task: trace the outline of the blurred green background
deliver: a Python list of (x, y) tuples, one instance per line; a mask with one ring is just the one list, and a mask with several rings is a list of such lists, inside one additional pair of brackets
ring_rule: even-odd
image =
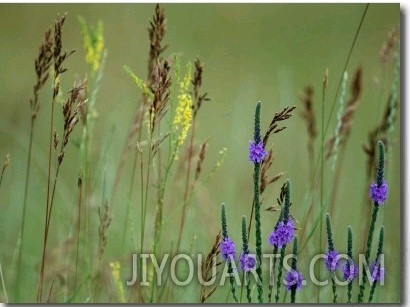
[[(305, 195), (310, 187), (306, 124), (300, 115), (303, 108), (299, 96), (306, 85), (311, 84), (315, 88), (314, 107), (320, 128), (321, 88), (325, 69), (329, 69), (329, 84), (325, 106), (325, 117), (327, 121), (346, 58), (366, 4), (164, 4), (168, 30), (164, 41), (169, 45), (165, 54), (179, 53), (182, 64), (200, 58), (204, 65), (203, 88), (213, 100), (203, 105), (198, 118), (197, 141), (208, 140), (210, 144), (204, 167), (206, 175), (218, 160), (218, 150), (228, 147), (227, 157), (216, 175), (205, 185), (201, 185), (192, 200), (182, 248), (198, 252), (209, 252), (219, 227), (220, 203), (226, 203), (231, 234), (235, 240), (240, 240), (240, 217), (249, 214), (252, 201), (252, 167), (247, 158), (248, 140), (252, 138), (253, 113), (256, 101), (262, 100), (262, 131), (266, 129), (274, 113), (289, 105), (297, 105), (295, 116), (286, 122), (288, 129), (271, 138), (275, 158), (273, 168), (275, 172), (284, 171), (292, 181), (292, 214), (299, 220), (303, 220)], [(105, 44), (108, 54), (104, 76), (96, 105), (98, 113), (94, 128), (92, 160), (94, 170), (104, 168), (106, 175), (107, 187), (111, 186), (126, 134), (140, 99), (140, 92), (122, 69), (123, 65), (129, 65), (137, 75), (145, 79), (149, 46), (147, 30), (149, 21), (154, 11), (155, 4), (0, 4), (0, 11), (0, 85), (0, 158), (9, 152), (11, 161), (0, 190), (0, 231), (2, 239), (0, 258), (7, 286), (12, 287), (14, 273), (12, 264), (15, 251), (22, 205), (30, 120), (29, 100), (35, 80), (34, 61), (44, 32), (53, 22), (58, 13), (69, 12), (63, 31), (64, 48), (78, 50), (65, 64), (69, 69), (63, 79), (63, 91), (67, 91), (75, 78), (83, 78), (88, 71), (84, 58), (78, 15), (82, 15), (89, 24), (104, 23)], [(361, 238), (361, 206), (366, 188), (366, 158), (361, 146), (367, 142), (367, 133), (380, 122), (389, 93), (394, 63), (380, 64), (380, 52), (390, 30), (400, 25), (400, 4), (371, 4), (369, 8), (347, 69), (351, 77), (359, 64), (363, 69), (363, 92), (353, 123), (351, 136), (348, 141), (338, 193), (336, 213), (332, 218), (336, 244), (342, 251), (345, 245), (347, 225), (352, 225), (355, 238)], [(50, 93), (46, 89), (42, 95), (40, 114), (36, 122), (27, 224), (29, 234), (25, 258), (24, 299), (34, 301), (41, 253), (46, 189)], [(386, 172), (390, 190), (389, 198), (378, 219), (378, 224), (384, 224), (386, 229), (385, 253), (386, 269), (385, 284), (377, 298), (378, 302), (400, 302), (400, 124), (397, 120), (393, 136), (393, 147), (389, 153)], [(49, 247), (56, 246), (69, 235), (76, 206), (77, 180), (80, 165), (78, 147), (70, 145), (62, 169), (53, 221), (55, 228)], [(113, 208), (113, 220), (106, 255), (106, 259), (123, 259), (118, 247), (124, 221), (125, 199), (119, 196)], [(168, 213), (164, 227), (175, 245), (181, 210), (176, 209)], [(197, 302), (200, 292), (177, 289), (173, 301), (178, 302)], [(263, 237), (268, 236), (278, 215), (262, 214)], [(277, 183), (265, 194), (265, 205), (274, 204), (282, 183)], [(125, 171), (118, 195), (127, 195), (129, 174)], [(182, 181), (169, 189), (171, 195), (182, 198)], [(224, 302), (227, 292), (218, 290), (210, 302)], [(309, 302), (312, 296), (309, 289), (301, 292), (298, 301)], [(136, 206), (132, 211), (136, 232), (139, 228), (139, 210)], [(334, 131), (337, 116), (334, 111), (327, 137)], [(91, 202), (97, 218), (100, 194)], [(73, 143), (80, 138), (79, 128), (73, 136)], [(326, 182), (324, 191), (328, 192), (333, 187)], [(129, 238), (131, 247), (138, 240)], [(322, 300), (329, 300), (326, 290)], [(314, 150), (321, 148), (318, 141)], [(301, 270), (308, 275), (306, 267)]]

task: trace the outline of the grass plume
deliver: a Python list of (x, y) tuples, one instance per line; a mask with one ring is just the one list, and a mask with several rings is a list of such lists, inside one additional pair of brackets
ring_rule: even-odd
[[(338, 126), (337, 132), (327, 140), (326, 145), (326, 158), (328, 159), (337, 150), (336, 147), (338, 144), (341, 148), (345, 144), (349, 136), (350, 136), (353, 119), (355, 112), (357, 109), (360, 98), (362, 91), (362, 71), (361, 67), (358, 67), (355, 72), (354, 78), (351, 86), (350, 97), (346, 105), (346, 109), (341, 116), (341, 122)], [(336, 142), (337, 138), (340, 141)]]
[(1, 186), (5, 172), (10, 162), (9, 155), (10, 154), (7, 154), (4, 161), (1, 172), (0, 179), (0, 186)]
[(66, 18), (66, 14), (61, 17), (59, 14), (54, 24), (53, 47), (52, 53), (53, 57), (54, 70), (53, 77), (53, 89), (51, 107), (50, 125), (49, 144), (48, 169), (46, 210), (45, 221), (45, 225), (42, 260), (40, 276), (40, 281), (38, 291), (37, 301), (42, 302), (42, 295), (44, 279), (45, 262), (48, 232), (49, 221), (52, 205), (52, 201), (50, 201), (51, 194), (50, 190), (51, 186), (51, 169), (53, 140), (54, 124), (54, 112), (57, 96), (60, 91), (60, 75), (68, 70), (63, 65), (67, 58), (74, 53), (74, 50), (66, 52), (62, 50), (63, 43), (62, 38), (62, 29)]
[(296, 107), (297, 106), (286, 106), (282, 111), (275, 113), (275, 114), (263, 138), (263, 143), (265, 148), (266, 146), (270, 136), (286, 129), (286, 126), (279, 126), (279, 123), (288, 119), (292, 116), (292, 113)]
[[(351, 129), (353, 121), (353, 118), (358, 106), (362, 92), (362, 71), (361, 67), (358, 67), (355, 72), (350, 91), (350, 97), (347, 102), (345, 110), (338, 119), (337, 129), (333, 136), (326, 142), (326, 151), (327, 149), (326, 158), (328, 159), (333, 155), (332, 168), (334, 171), (334, 185), (338, 186), (342, 170), (347, 141), (351, 133)], [(337, 189), (333, 189), (331, 198), (330, 209), (330, 214), (333, 215), (335, 211), (337, 193)], [(342, 103), (343, 90), (341, 93), (341, 101)], [(339, 104), (342, 106), (343, 103)]]
[(306, 123), (308, 136), (308, 141), (307, 145), (309, 157), (310, 165), (310, 177), (314, 176), (313, 175), (314, 167), (314, 143), (317, 136), (316, 118), (315, 113), (313, 106), (313, 99), (314, 91), (313, 86), (309, 85), (310, 86), (305, 87), (304, 91), (302, 95), (300, 95), (300, 99), (304, 107), (304, 109), (301, 114)]
[[(202, 277), (205, 282), (209, 282), (217, 276), (216, 270), (214, 273), (214, 267), (220, 264), (216, 262), (216, 258), (220, 252), (221, 232), (220, 230), (216, 236), (215, 241), (210, 252), (208, 253), (206, 258), (204, 262), (202, 262), (201, 267), (201, 271)], [(212, 290), (207, 291), (205, 285), (202, 283), (201, 288), (200, 303), (204, 303), (217, 289), (217, 285), (210, 289)]]

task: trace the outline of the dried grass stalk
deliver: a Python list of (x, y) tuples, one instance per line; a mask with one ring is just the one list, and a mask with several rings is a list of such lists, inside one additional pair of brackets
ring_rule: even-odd
[(39, 94), (41, 89), (49, 78), (49, 69), (52, 63), (53, 55), (52, 49), (53, 45), (53, 40), (52, 33), (50, 27), (45, 33), (44, 39), (40, 47), (38, 56), (35, 60), (35, 68), (37, 79), (37, 81), (33, 88), (33, 97), (34, 98), (30, 99), (31, 112), (32, 121), (37, 117), (40, 107), (39, 100)]
[(62, 41), (62, 28), (64, 24), (65, 20), (67, 14), (64, 14), (61, 18), (59, 14), (55, 22), (54, 31), (54, 47), (53, 51), (54, 65), (54, 83), (53, 100), (56, 98), (59, 92), (60, 83), (59, 79), (59, 75), (67, 71), (67, 69), (63, 67), (63, 64), (66, 59), (75, 52), (75, 50), (67, 51), (62, 51), (63, 42)]
[(377, 161), (376, 160), (377, 155), (377, 151), (376, 147), (377, 145), (377, 141), (380, 140), (385, 144), (386, 152), (389, 149), (391, 142), (389, 139), (388, 133), (391, 126), (397, 120), (398, 100), (393, 100), (393, 103), (391, 103), (392, 99), (390, 94), (385, 107), (384, 115), (379, 125), (372, 130), (368, 133), (368, 143), (362, 145), (363, 150), (366, 154), (368, 158), (367, 161), (367, 177), (370, 179), (372, 176), (374, 170), (378, 168), (376, 167)]
[(0, 187), (1, 185), (5, 171), (8, 166), (10, 161), (9, 158), (9, 154), (7, 154), (4, 162), (3, 165), (0, 178)]
[[(221, 231), (219, 231), (216, 237), (215, 241), (211, 250), (208, 254), (204, 262), (202, 262), (201, 267), (201, 271), (202, 277), (205, 282), (208, 282), (214, 278), (215, 276), (212, 271), (213, 271), (213, 267), (218, 265), (221, 263), (216, 263), (216, 259), (220, 251), (221, 235)], [(217, 288), (217, 286), (213, 287), (210, 291), (206, 292), (206, 287), (202, 285), (201, 289), (200, 302), (203, 303), (214, 293)]]
[(104, 253), (105, 249), (108, 239), (108, 230), (112, 220), (111, 211), (110, 207), (108, 206), (108, 202), (105, 202), (103, 206), (98, 208), (99, 217), (100, 221), (99, 230), (99, 257), (101, 258)]
[[(340, 139), (339, 146), (343, 146), (346, 142), (349, 137), (351, 132), (351, 128), (353, 120), (353, 117), (358, 106), (362, 90), (362, 70), (360, 66), (356, 70), (354, 78), (351, 87), (351, 96), (348, 101), (346, 108), (341, 118), (341, 124), (339, 129), (337, 133)], [(336, 135), (332, 135), (326, 143), (326, 152), (325, 156), (327, 160), (333, 154), (335, 149), (335, 145)]]
[(382, 63), (383, 64), (387, 64), (388, 60), (394, 58), (394, 52), (399, 35), (399, 30), (397, 26), (395, 26), (389, 33), (386, 41), (382, 47), (380, 53), (380, 59)]
[(263, 165), (262, 163), (261, 175), (260, 194), (262, 194), (265, 190), (268, 185), (275, 182), (281, 178), (284, 174), (284, 172), (281, 172), (277, 174), (270, 179), (268, 179), (268, 177), (267, 173), (269, 169), (272, 165), (273, 161), (272, 149), (268, 150), (268, 155), (265, 159)]
[(63, 160), (65, 152), (65, 148), (68, 143), (71, 134), (79, 120), (80, 110), (86, 105), (86, 100), (81, 100), (80, 93), (83, 90), (87, 87), (87, 81), (85, 80), (79, 83), (75, 83), (73, 88), (70, 92), (70, 95), (64, 104), (63, 107), (64, 127), (62, 139), (60, 147), (60, 152), (58, 156), (58, 164), (61, 164)]
[(155, 65), (152, 77), (152, 83), (150, 86), (150, 90), (153, 95), (153, 99), (152, 103), (150, 107), (150, 126), (151, 134), (153, 134), (155, 128), (156, 122), (159, 122), (161, 118), (164, 114), (165, 107), (169, 101), (170, 95), (171, 78), (170, 71), (170, 66), (168, 61), (166, 60), (162, 63), (158, 60)]
[(308, 142), (307, 146), (308, 148), (309, 158), (311, 166), (311, 173), (313, 173), (314, 148), (314, 141), (317, 136), (316, 120), (315, 113), (313, 107), (313, 96), (314, 92), (313, 87), (310, 85), (305, 88), (303, 93), (300, 98), (304, 107), (304, 111), (301, 114), (305, 121), (307, 126), (308, 138)]
[(203, 64), (201, 63), (199, 59), (197, 59), (194, 64), (195, 64), (195, 69), (194, 76), (192, 81), (193, 89), (193, 98), (194, 102), (193, 109), (193, 117), (195, 118), (204, 101), (209, 101), (208, 95), (207, 93), (201, 94), (200, 95), (200, 90), (202, 83)]
[(287, 128), (286, 127), (286, 126), (279, 127), (279, 122), (289, 119), (292, 115), (292, 111), (296, 108), (295, 106), (289, 107), (291, 106), (287, 106), (280, 112), (275, 113), (274, 117), (271, 122), (267, 131), (263, 139), (263, 144), (265, 148), (269, 138), (271, 134), (277, 133)]
[(166, 18), (165, 14), (164, 9), (160, 8), (159, 4), (157, 4), (155, 10), (154, 16), (150, 22), (150, 26), (148, 30), (149, 34), (150, 44), (150, 48), (148, 62), (148, 77), (147, 84), (149, 88), (151, 86), (155, 79), (153, 74), (155, 70), (155, 67), (161, 56), (167, 47), (167, 45), (162, 45), (163, 39), (166, 33)]
[(205, 158), (206, 153), (208, 148), (208, 144), (209, 143), (205, 142), (201, 145), (199, 153), (198, 160), (195, 173), (195, 180), (193, 181), (197, 181), (199, 177), (202, 170), (202, 165)]

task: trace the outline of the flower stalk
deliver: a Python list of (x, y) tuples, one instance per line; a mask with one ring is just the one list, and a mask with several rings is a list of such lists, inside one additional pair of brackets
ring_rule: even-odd
[[(365, 260), (368, 264), (370, 256), (373, 238), (378, 211), (382, 200), (384, 201), (387, 197), (387, 191), (388, 191), (386, 182), (384, 180), (384, 163), (385, 149), (384, 145), (382, 141), (378, 141), (379, 154), (379, 158), (377, 174), (376, 179), (377, 186), (371, 183), (370, 192), (370, 196), (374, 201), (372, 209), (372, 214), (369, 229), (367, 240), (365, 255)], [(366, 280), (366, 274), (364, 266), (363, 268), (362, 277), (362, 281), (360, 285), (358, 297), (358, 302), (362, 304)], [(385, 193), (384, 194), (380, 191), (382, 188)], [(384, 190), (383, 185), (386, 184), (386, 188)], [(375, 195), (377, 194), (377, 197)], [(376, 192), (377, 188), (377, 193)]]
[(227, 228), (227, 221), (226, 217), (225, 204), (222, 204), (221, 212), (222, 232), (222, 241), (220, 245), (222, 260), (227, 261), (228, 267), (228, 272), (229, 276), (230, 288), (232, 295), (236, 303), (238, 303), (238, 299), (236, 295), (236, 291), (234, 283), (234, 274), (231, 262), (235, 260), (235, 246), (233, 241), (229, 238)]

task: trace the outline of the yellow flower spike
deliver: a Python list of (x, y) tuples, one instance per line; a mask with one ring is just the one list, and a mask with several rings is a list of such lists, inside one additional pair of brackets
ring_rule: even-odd
[(99, 20), (97, 27), (97, 34), (94, 47), (95, 55), (95, 59), (93, 63), (94, 71), (96, 71), (99, 69), (103, 52), (104, 48), (103, 26), (103, 23), (100, 21)]
[(187, 72), (183, 80), (180, 85), (181, 89), (181, 92), (186, 92), (188, 90), (191, 80), (191, 71), (192, 67), (191, 63), (188, 63), (187, 66)]
[(100, 67), (102, 56), (104, 49), (103, 24), (100, 20), (97, 25), (97, 29), (95, 31), (92, 27), (88, 29), (86, 22), (82, 16), (78, 16), (78, 20), (81, 27), (81, 31), (84, 42), (84, 50), (86, 54), (86, 61), (91, 67), (94, 72), (98, 71)]
[(124, 65), (123, 68), (127, 74), (131, 77), (139, 89), (146, 95), (151, 98), (153, 95), (151, 91), (149, 89), (145, 82), (136, 75), (135, 74), (128, 66)]
[[(179, 133), (176, 142), (177, 149), (176, 150), (178, 153), (178, 148), (182, 145), (187, 137), (189, 129), (190, 128), (193, 116), (192, 115), (192, 99), (189, 93), (189, 88), (191, 80), (191, 65), (189, 62), (187, 65), (187, 72), (184, 78), (180, 83), (179, 93), (177, 98), (178, 102), (174, 119), (173, 124), (175, 127), (175, 132)], [(178, 155), (176, 153), (175, 159), (178, 159)]]
[(120, 272), (121, 266), (119, 262), (117, 261), (115, 262), (110, 262), (110, 266), (112, 270), (112, 275), (114, 280), (114, 284), (117, 290), (118, 294), (119, 301), (122, 303), (126, 303), (124, 289), (120, 279)]

